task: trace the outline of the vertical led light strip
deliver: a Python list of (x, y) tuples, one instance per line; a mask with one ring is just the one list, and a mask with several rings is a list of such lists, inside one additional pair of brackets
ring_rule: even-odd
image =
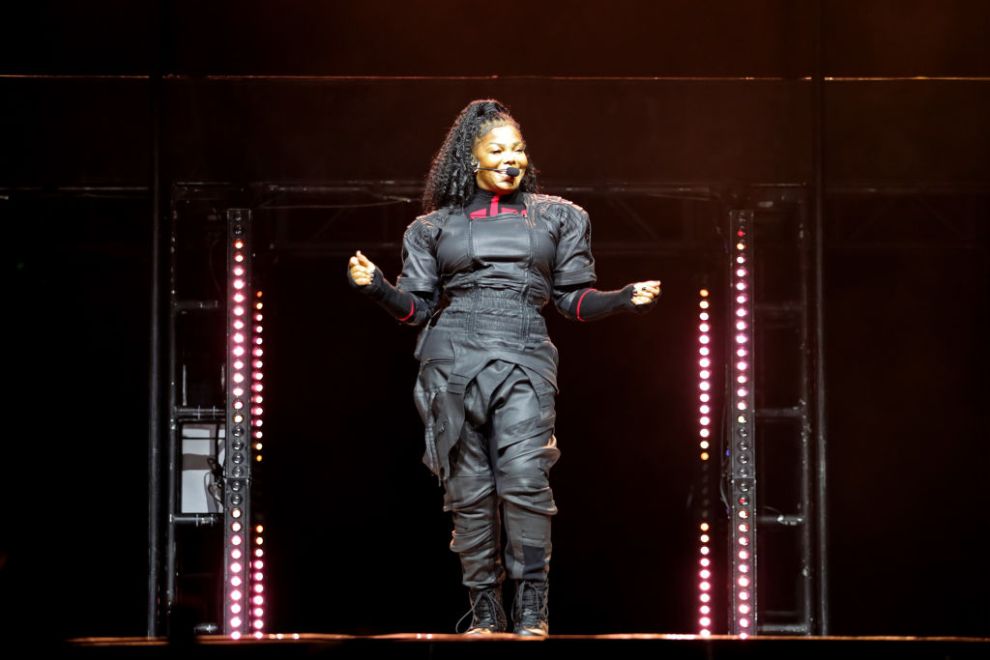
[[(264, 388), (263, 379), (264, 358), (263, 335), (263, 292), (259, 289), (255, 294), (253, 315), (254, 327), (254, 336), (252, 350), (252, 383), (251, 408), (253, 435), (253, 445), (255, 462), (259, 464), (263, 461), (262, 449)], [(252, 572), (251, 630), (254, 636), (259, 639), (263, 637), (265, 605), (264, 560), (264, 527), (259, 523), (254, 526)]]
[(756, 570), (755, 497), (756, 493), (755, 466), (755, 437), (753, 363), (753, 294), (751, 256), (753, 252), (751, 230), (753, 213), (748, 210), (732, 210), (730, 214), (734, 243), (730, 268), (733, 303), (731, 307), (733, 330), (731, 334), (731, 380), (728, 384), (730, 407), (730, 442), (732, 513), (730, 524), (730, 554), (732, 565), (732, 633), (745, 638), (756, 632)]
[(246, 209), (228, 209), (227, 214), (228, 233), (226, 415), (224, 473), (224, 634), (239, 640), (248, 629), (251, 588), (250, 572), (251, 548), (250, 496), (252, 407), (249, 403), (256, 379), (251, 363), (256, 345), (250, 295), (251, 270), (250, 215)]
[(710, 636), (712, 628), (713, 558), (711, 544), (711, 535), (710, 504), (708, 491), (713, 409), (712, 368), (712, 327), (710, 295), (708, 289), (701, 289), (699, 293), (698, 377), (699, 395), (699, 455), (701, 462), (700, 478), (701, 482), (701, 501), (699, 527), (699, 556), (698, 591), (699, 607), (698, 625), (699, 635)]

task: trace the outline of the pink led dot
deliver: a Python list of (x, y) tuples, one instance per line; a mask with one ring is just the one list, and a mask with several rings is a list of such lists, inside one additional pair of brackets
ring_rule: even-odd
[(242, 624), (242, 619), (238, 616), (234, 616), (231, 620), (230, 624), (234, 627), (240, 627)]
[(744, 268), (738, 268), (735, 272), (737, 277), (745, 277), (747, 274), (747, 270)]
[(244, 355), (245, 351), (244, 347), (240, 346), (235, 346), (232, 350), (232, 354), (235, 356), (239, 357)]
[(264, 562), (261, 560), (256, 560), (253, 562), (255, 570), (262, 570), (264, 567)]
[(700, 393), (699, 400), (702, 402), (706, 402), (710, 401), (710, 394), (706, 393), (702, 393), (701, 395)]
[(263, 339), (260, 337), (255, 337), (254, 339), (254, 343), (257, 345), (261, 345), (263, 343)]
[(739, 241), (736, 245), (736, 249), (740, 251), (744, 250), (745, 246), (744, 242)]
[(704, 300), (699, 303), (699, 307), (702, 309), (708, 309), (709, 307), (709, 302), (706, 300)]
[(739, 304), (745, 304), (748, 300), (746, 296), (744, 295), (738, 295), (736, 298), (736, 302)]
[(235, 248), (239, 250), (243, 248), (244, 246), (243, 240), (240, 239), (236, 239), (233, 244)]
[(699, 560), (700, 565), (706, 567), (710, 565), (711, 561), (708, 557), (704, 557)]
[(261, 372), (254, 372), (252, 375), (255, 380), (262, 380), (263, 378), (263, 373)]
[[(242, 550), (236, 548), (231, 550), (231, 557), (236, 560), (237, 560), (241, 559), (242, 555)], [(236, 523), (234, 524), (238, 524), (240, 523)]]
[(748, 340), (748, 336), (744, 334), (736, 334), (735, 339), (736, 343), (742, 344), (747, 342)]
[(699, 366), (703, 368), (707, 368), (709, 367), (711, 363), (709, 358), (701, 358), (699, 361)]
[(232, 577), (230, 582), (232, 586), (237, 587), (241, 586), (242, 582), (242, 578), (235, 576), (233, 577)]
[(260, 595), (259, 595), (252, 597), (252, 602), (256, 605), (262, 605), (264, 602), (264, 597)]
[(701, 335), (699, 338), (699, 342), (702, 344), (706, 344), (710, 343), (710, 339), (709, 336), (705, 335)]
[(240, 253), (238, 253), (234, 255), (234, 261), (238, 263), (243, 262), (244, 260), (244, 255)]
[(739, 255), (736, 259), (736, 263), (741, 264), (745, 263), (745, 258), (743, 255)]
[(234, 396), (236, 397), (240, 397), (244, 395), (244, 389), (241, 387), (235, 387), (232, 391)]
[(703, 333), (706, 333), (710, 331), (710, 325), (704, 322), (699, 325), (699, 331)]
[(236, 330), (241, 330), (243, 329), (245, 325), (243, 321), (239, 319), (235, 319), (232, 325), (232, 327)]
[(237, 601), (241, 600), (243, 596), (242, 592), (240, 590), (236, 589), (232, 591), (230, 596), (232, 600)]
[(744, 560), (748, 559), (749, 555), (748, 550), (743, 549), (739, 551), (738, 555), (740, 559)]
[(238, 631), (233, 631), (230, 636), (232, 640), (239, 640), (242, 636), (240, 632)]
[(740, 281), (736, 283), (735, 288), (739, 291), (744, 291), (747, 287), (745, 282), (744, 281)]
[(263, 549), (259, 548), (256, 548), (254, 553), (256, 558), (257, 557), (259, 558), (262, 557), (264, 553)]
[(236, 303), (241, 303), (245, 302), (245, 297), (242, 293), (238, 292), (233, 295), (233, 301)]
[(737, 409), (742, 410), (746, 410), (748, 406), (748, 405), (745, 401), (741, 401), (737, 403)]
[(708, 637), (711, 635), (711, 631), (709, 629), (703, 628), (699, 631), (699, 635), (702, 637)]
[(261, 383), (253, 383), (251, 387), (252, 391), (256, 392), (260, 392), (263, 391), (263, 384)]
[(736, 324), (736, 329), (741, 331), (746, 330), (748, 326), (746, 322), (744, 321), (737, 321)]
[(748, 511), (742, 508), (739, 512), (739, 517), (744, 519), (749, 517), (748, 516)]
[(710, 553), (710, 549), (707, 547), (704, 547), (700, 548), (700, 553), (703, 555), (707, 555)]
[(707, 580), (710, 576), (710, 571), (706, 569), (701, 571), (700, 570), (699, 577), (705, 580)]
[(232, 379), (235, 383), (242, 383), (245, 379), (245, 378), (243, 374), (238, 372), (233, 374)]
[(744, 601), (749, 600), (749, 592), (747, 591), (740, 591), (738, 596), (740, 600)]
[(260, 572), (256, 572), (255, 574), (254, 572), (253, 578), (255, 581), (259, 581), (263, 580), (264, 575)]
[(239, 614), (241, 612), (242, 608), (240, 604), (236, 603), (235, 603), (230, 606), (230, 609), (231, 613), (235, 614)]
[(262, 545), (264, 542), (264, 541), (263, 537), (260, 537), (260, 536), (255, 539), (255, 543), (258, 545)]
[(699, 598), (701, 602), (706, 603), (710, 602), (711, 598), (711, 595), (707, 593), (702, 593)]
[(263, 334), (263, 326), (259, 325), (258, 325), (256, 326), (255, 327), (255, 333), (258, 334)]
[(701, 312), (699, 315), (699, 319), (703, 321), (708, 321), (710, 317), (709, 313), (707, 312)]
[(699, 607), (699, 612), (704, 615), (706, 615), (710, 614), (711, 610), (710, 606), (706, 605), (703, 605)]
[(259, 639), (259, 640), (264, 638), (264, 634), (260, 631), (257, 631), (252, 634), (255, 639)]
[(712, 620), (708, 617), (700, 617), (702, 618), (698, 621), (701, 625), (706, 627), (710, 625)]
[(240, 277), (244, 275), (245, 273), (244, 268), (241, 266), (235, 266), (232, 271), (234, 275)]
[(744, 546), (748, 546), (749, 542), (749, 541), (748, 537), (744, 536), (742, 536), (738, 538), (738, 544)]
[(711, 374), (709, 370), (704, 369), (699, 372), (700, 379), (706, 380), (710, 378)]
[(707, 405), (703, 405), (699, 407), (699, 412), (706, 415), (710, 413), (710, 407)]
[(252, 351), (252, 355), (256, 357), (261, 357), (265, 354), (264, 353), (263, 349), (259, 347), (255, 347)]
[(264, 613), (264, 612), (263, 608), (259, 607), (258, 607), (253, 610), (253, 615), (258, 618), (259, 618), (263, 617)]
[[(708, 441), (703, 441), (699, 443), (701, 449), (708, 449), (710, 445)], [(708, 437), (709, 433), (708, 435), (707, 429), (704, 429), (702, 433), (702, 437)]]
[[(701, 437), (706, 438), (710, 437), (710, 430), (706, 428), (702, 428), (704, 429), (700, 429), (699, 434)], [(702, 443), (702, 448), (707, 448), (707, 443)]]
[(236, 546), (241, 544), (242, 542), (241, 538), (238, 536), (234, 536), (231, 540), (232, 544)]
[(233, 408), (236, 410), (239, 410), (243, 408), (243, 401), (239, 400), (235, 400), (233, 404)]
[(739, 564), (739, 569), (741, 573), (747, 573), (749, 572), (749, 568), (748, 564)]
[(254, 592), (259, 594), (263, 592), (265, 587), (261, 584), (255, 584), (253, 587)]
[(746, 371), (748, 368), (748, 363), (744, 361), (739, 361), (736, 366), (739, 371)]
[(251, 408), (252, 415), (262, 415), (263, 411), (262, 407), (258, 406), (256, 406)]
[(736, 352), (737, 357), (744, 357), (748, 355), (748, 350), (744, 347), (739, 347)]
[(233, 282), (233, 287), (236, 289), (243, 289), (245, 285), (245, 283), (243, 279), (235, 279)]
[(707, 391), (710, 390), (711, 386), (709, 382), (705, 381), (699, 384), (699, 388), (703, 391)]
[(254, 316), (254, 320), (259, 323), (263, 321), (263, 315), (260, 313), (255, 313)]
[(746, 618), (740, 618), (739, 623), (740, 626), (744, 628), (748, 628), (749, 626), (749, 620)]
[(746, 397), (748, 394), (748, 390), (744, 388), (741, 388), (737, 390), (737, 395), (740, 397)]
[(231, 571), (235, 573), (240, 573), (243, 567), (242, 566), (239, 562), (235, 562), (231, 564)]
[(710, 424), (710, 418), (706, 416), (704, 416), (699, 419), (701, 425), (706, 426)]
[(703, 591), (709, 591), (711, 587), (710, 583), (706, 581), (702, 581), (699, 585), (699, 588)]
[(745, 384), (748, 380), (748, 378), (745, 374), (740, 374), (737, 378), (737, 382), (741, 384)]
[(738, 610), (739, 612), (743, 614), (749, 614), (751, 607), (747, 604), (744, 603), (739, 605)]
[(235, 316), (243, 316), (244, 314), (244, 309), (243, 307), (238, 305), (234, 307), (232, 311)]
[(254, 360), (252, 363), (253, 368), (258, 369), (262, 369), (263, 367), (263, 361), (261, 360)]
[(242, 333), (238, 332), (234, 334), (232, 338), (234, 342), (238, 343), (242, 343), (245, 341), (245, 337)]
[(257, 620), (253, 622), (254, 629), (255, 628), (260, 630), (263, 626), (263, 621), (259, 620)]
[(745, 576), (741, 576), (738, 580), (738, 584), (742, 587), (746, 587), (749, 586), (749, 579)]
[(699, 348), (699, 354), (703, 356), (708, 356), (710, 353), (710, 348), (704, 346)]

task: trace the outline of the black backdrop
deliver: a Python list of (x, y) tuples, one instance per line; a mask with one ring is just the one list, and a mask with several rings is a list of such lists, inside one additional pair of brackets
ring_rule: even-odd
[[(452, 115), (469, 99), (488, 94), (505, 99), (520, 118), (547, 182), (803, 183), (812, 178), (815, 3), (763, 2), (736, 5), (680, 2), (502, 3), (496, 16), (469, 3), (305, 3), (288, 9), (262, 3), (163, 2), (159, 9), (103, 0), (91, 3), (40, 3), (12, 11), (0, 27), (0, 218), (12, 237), (5, 244), (10, 359), (0, 544), (0, 595), (4, 626), (55, 634), (140, 634), (144, 631), (150, 204), (146, 191), (105, 191), (151, 184), (152, 71), (165, 73), (160, 98), (163, 182), (419, 178)], [(987, 200), (989, 12), (983, 2), (824, 2), (823, 36), (825, 91), (825, 282), (833, 632), (848, 634), (988, 634), (987, 501)], [(411, 399), (413, 335), (347, 294), (340, 260), (283, 258), (271, 272), (271, 430), (280, 429), (284, 450), (270, 443), (272, 629), (313, 631), (447, 630), (464, 603), (435, 484), (419, 463), (420, 432)], [(564, 453), (553, 482), (562, 512), (556, 522), (553, 619), (555, 632), (691, 631), (689, 521), (685, 505), (692, 469), (689, 358), (695, 266), (691, 259), (634, 261), (600, 258), (603, 287), (659, 276), (667, 287), (660, 308), (646, 320), (624, 318), (579, 328), (555, 318), (551, 328), (562, 355), (558, 434)], [(394, 278), (398, 255), (370, 253)], [(105, 189), (95, 196), (66, 189), (86, 185)], [(911, 194), (864, 194), (869, 185)]]

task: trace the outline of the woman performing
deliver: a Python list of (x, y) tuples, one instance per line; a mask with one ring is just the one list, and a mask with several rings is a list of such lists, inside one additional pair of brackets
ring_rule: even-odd
[[(551, 300), (565, 318), (586, 323), (622, 311), (644, 312), (654, 307), (661, 290), (659, 280), (636, 282), (614, 291), (600, 291), (590, 287), (596, 280), (589, 215), (580, 207), (562, 198), (537, 193), (537, 178), (518, 125), (504, 105), (494, 100), (471, 101), (455, 120), (434, 159), (425, 186), (422, 215), (409, 224), (403, 237), (402, 270), (394, 287), (360, 250), (348, 263), (348, 281), (404, 325), (422, 326), (414, 355), (421, 363), (413, 397), (427, 432), (424, 461), (444, 487), (444, 510), (452, 513), (453, 530), (450, 548), (460, 556), (464, 586), (468, 587), (472, 619), (466, 634), (490, 634), (509, 630), (500, 590), (506, 574), (516, 583), (512, 611), (513, 633), (543, 637), (548, 634), (547, 579), (551, 554), (550, 517), (557, 513), (547, 474), (560, 455), (554, 433), (558, 351), (549, 338), (541, 309)], [(503, 563), (501, 545), (503, 524), (506, 538)]]

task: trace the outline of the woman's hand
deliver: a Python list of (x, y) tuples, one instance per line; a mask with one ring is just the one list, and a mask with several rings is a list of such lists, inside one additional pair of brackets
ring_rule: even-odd
[(349, 263), (349, 268), (350, 276), (354, 283), (360, 286), (367, 286), (372, 282), (373, 276), (376, 266), (364, 255), (358, 250), (355, 255), (350, 258)]
[(658, 280), (651, 280), (649, 281), (637, 282), (632, 286), (634, 287), (632, 301), (636, 305), (647, 305), (652, 303), (661, 294), (661, 282)]

